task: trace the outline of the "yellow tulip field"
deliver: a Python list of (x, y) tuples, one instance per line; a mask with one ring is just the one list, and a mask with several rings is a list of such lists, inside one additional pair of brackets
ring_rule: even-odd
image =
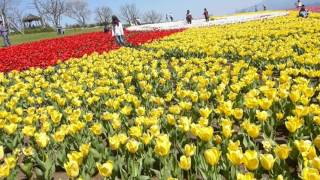
[(313, 14), (307, 19), (299, 19), (293, 13), (284, 17), (238, 24), (189, 29), (135, 48), (122, 48), (107, 53), (86, 55), (81, 58), (75, 58), (44, 69), (34, 68), (23, 71), (13, 71), (0, 74), (0, 179), (51, 179), (62, 173), (71, 179), (80, 179), (181, 180), (212, 180), (291, 179), (320, 180), (320, 14)]

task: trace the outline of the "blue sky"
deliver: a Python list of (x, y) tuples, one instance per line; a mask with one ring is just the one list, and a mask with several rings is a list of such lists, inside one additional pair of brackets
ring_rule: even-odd
[[(187, 9), (190, 9), (194, 17), (202, 17), (202, 12), (205, 7), (209, 10), (209, 13), (213, 15), (220, 15), (232, 13), (236, 10), (241, 9), (259, 3), (263, 0), (87, 0), (91, 10), (93, 11), (96, 7), (103, 6), (108, 6), (112, 9), (115, 14), (118, 14), (119, 8), (122, 5), (126, 3), (135, 3), (142, 13), (149, 10), (155, 10), (164, 14), (171, 12), (176, 19), (183, 19)], [(22, 2), (20, 6), (24, 9), (24, 14), (34, 13), (34, 9), (32, 10), (31, 0), (21, 0)], [(63, 24), (69, 24), (74, 22), (70, 19), (64, 17)], [(95, 19), (92, 16), (90, 23)]]

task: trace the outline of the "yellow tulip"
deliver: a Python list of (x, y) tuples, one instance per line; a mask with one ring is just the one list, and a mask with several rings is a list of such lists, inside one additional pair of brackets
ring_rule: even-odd
[(3, 165), (0, 165), (0, 178), (5, 178), (9, 176), (10, 174), (10, 169), (9, 165), (5, 164), (1, 164)]
[(311, 147), (312, 144), (311, 141), (307, 140), (295, 140), (294, 145), (295, 143), (295, 145), (301, 154), (302, 153), (307, 153)]
[(168, 178), (166, 179), (168, 180), (179, 180), (176, 178), (170, 177)]
[(155, 150), (156, 154), (160, 156), (164, 156), (168, 155), (168, 154), (170, 151), (171, 143), (169, 139), (168, 135), (161, 135), (157, 137), (156, 141)]
[(273, 158), (272, 154), (264, 154), (260, 155), (260, 160), (261, 164), (264, 169), (269, 171), (270, 170), (272, 169), (275, 161), (274, 156)]
[(213, 134), (213, 129), (210, 125), (209, 127), (203, 127), (199, 128), (197, 134), (199, 138), (203, 141), (208, 142), (212, 140)]
[(128, 141), (126, 145), (126, 147), (129, 152), (133, 154), (137, 152), (139, 147), (139, 142), (133, 139), (132, 139)]
[(143, 133), (142, 137), (140, 138), (143, 143), (143, 144), (147, 145), (151, 142), (152, 138), (152, 137), (153, 136), (148, 133)]
[[(267, 110), (271, 107), (273, 102), (267, 98), (264, 98), (259, 101), (259, 105), (263, 110)], [(261, 114), (261, 116), (265, 116), (265, 114)], [(266, 111), (261, 111), (264, 112)]]
[(307, 154), (307, 158), (310, 160), (314, 159), (317, 155), (316, 152), (316, 150), (314, 146), (311, 146), (308, 151)]
[(64, 167), (68, 176), (71, 177), (77, 177), (79, 174), (79, 166), (76, 161), (70, 161), (66, 163), (65, 162)]
[(291, 93), (289, 95), (290, 98), (293, 103), (297, 102), (300, 98), (300, 94), (301, 95), (299, 91), (297, 90), (293, 91), (291, 91)]
[(237, 176), (237, 180), (255, 180), (254, 175), (254, 174), (249, 172), (245, 174), (238, 173)]
[(286, 144), (284, 144), (276, 146), (275, 150), (274, 151), (277, 156), (280, 160), (284, 160), (287, 159), (291, 151), (291, 147), (290, 149)]
[(63, 142), (65, 137), (65, 132), (64, 132), (60, 130), (58, 131), (56, 131), (53, 135), (53, 139), (57, 142)]
[(120, 112), (124, 115), (129, 116), (131, 114), (132, 108), (131, 106), (126, 106), (122, 108)]
[(68, 154), (67, 155), (67, 156), (69, 160), (69, 161), (73, 161), (77, 162), (78, 165), (81, 165), (83, 161), (84, 157), (82, 153), (80, 152), (74, 151)]
[(215, 135), (214, 138), (214, 142), (217, 144), (221, 144), (222, 143), (222, 139), (219, 135)]
[(209, 149), (204, 152), (205, 159), (208, 164), (212, 166), (216, 165), (218, 162), (220, 158), (221, 153), (216, 147), (212, 147), (214, 148)]
[(242, 119), (243, 115), (243, 110), (238, 108), (237, 108), (233, 110), (232, 114), (236, 120), (238, 120)]
[(190, 170), (191, 166), (191, 158), (189, 157), (187, 157), (183, 155), (183, 156), (180, 157), (179, 166), (181, 169), (186, 170)]
[(144, 107), (140, 107), (136, 109), (136, 112), (138, 116), (144, 116), (145, 114), (145, 108)]
[(49, 138), (46, 133), (42, 132), (40, 133), (35, 133), (34, 138), (35, 136), (36, 143), (37, 143), (39, 147), (44, 148), (48, 145), (50, 139)]
[(123, 146), (124, 143), (125, 145), (128, 139), (127, 135), (123, 133), (121, 133), (117, 135), (118, 139)]
[(319, 149), (320, 149), (320, 135), (318, 135), (314, 140), (313, 142), (315, 146)]
[(140, 138), (142, 135), (142, 128), (139, 126), (133, 126), (132, 127), (131, 126), (129, 130), (129, 134), (131, 137)]
[(257, 110), (256, 115), (257, 119), (261, 122), (262, 122), (266, 121), (269, 116), (268, 112), (264, 111), (261, 111)]
[(235, 142), (234, 142), (231, 140), (229, 140), (228, 149), (228, 151), (236, 151), (240, 149), (240, 141), (238, 140)]
[(12, 156), (8, 156), (10, 157), (5, 158), (4, 162), (5, 160), (5, 164), (7, 164), (11, 170), (12, 169), (16, 166), (17, 161), (16, 157)]
[(313, 168), (317, 168), (315, 169), (320, 170), (320, 158), (319, 157), (315, 157), (311, 162)]
[(17, 126), (17, 124), (11, 123), (8, 125), (4, 125), (4, 129), (7, 134), (10, 135), (16, 132)]
[(317, 169), (305, 167), (302, 171), (302, 179), (305, 180), (319, 180), (320, 178), (320, 177), (319, 173)]
[(285, 124), (286, 128), (290, 131), (289, 132), (293, 133), (296, 132), (297, 129), (301, 128), (304, 122), (302, 119), (295, 117), (288, 117), (287, 119), (289, 120), (285, 122)]
[(24, 126), (23, 130), (22, 128), (22, 133), (26, 136), (28, 137), (32, 137), (34, 134), (36, 129), (34, 128), (36, 127), (30, 126)]
[(243, 154), (241, 150), (237, 150), (233, 151), (230, 151), (227, 153), (227, 157), (230, 162), (234, 165), (240, 165), (242, 162)]
[(108, 138), (110, 148), (113, 150), (115, 150), (119, 149), (120, 145), (120, 141), (118, 136), (113, 136)]
[(176, 121), (174, 115), (170, 114), (168, 114), (166, 119), (168, 123), (168, 124), (173, 125), (177, 124), (176, 123)]
[(208, 118), (212, 111), (211, 109), (207, 108), (202, 108), (198, 110), (200, 111), (199, 112), (201, 116), (201, 117), (206, 118)]
[(180, 114), (181, 110), (180, 106), (176, 105), (172, 105), (174, 106), (169, 107), (169, 112), (176, 115)]
[(102, 134), (103, 128), (101, 124), (99, 123), (94, 123), (96, 124), (92, 125), (90, 129), (91, 131), (92, 132), (96, 135), (98, 136)]
[(259, 136), (261, 127), (257, 125), (253, 124), (250, 124), (246, 130), (248, 134), (251, 138), (257, 138)]
[(184, 132), (188, 132), (190, 130), (190, 126), (192, 121), (191, 118), (189, 118), (184, 116), (179, 119), (179, 123), (178, 125), (179, 129), (183, 131)]
[(250, 170), (254, 170), (258, 168), (259, 164), (258, 156), (256, 151), (252, 150), (247, 150), (244, 155), (243, 157), (243, 161), (246, 168)]
[(2, 146), (0, 146), (0, 161), (3, 160), (4, 156), (4, 147)]
[(26, 147), (28, 148), (23, 148), (22, 151), (25, 156), (32, 156), (34, 153), (34, 149), (31, 147)]
[(276, 179), (277, 180), (284, 180), (283, 176), (282, 175), (278, 175)]
[(276, 113), (276, 116), (277, 120), (282, 120), (284, 116), (285, 115), (281, 112), (277, 112), (279, 113)]
[(195, 154), (196, 150), (196, 146), (193, 144), (186, 144), (184, 147), (184, 154), (188, 157), (193, 156)]
[(82, 154), (82, 155), (86, 157), (89, 153), (89, 152), (91, 145), (92, 144), (82, 144), (79, 149)]
[(92, 113), (88, 113), (84, 115), (84, 119), (88, 122), (91, 122), (93, 119), (93, 114)]
[(113, 165), (112, 161), (107, 161), (107, 162), (102, 164), (98, 163), (96, 165), (98, 169), (100, 175), (104, 177), (110, 177), (112, 174), (113, 169)]

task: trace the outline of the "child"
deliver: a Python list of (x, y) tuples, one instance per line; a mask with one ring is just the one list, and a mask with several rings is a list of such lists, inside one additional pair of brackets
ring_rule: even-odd
[(186, 19), (188, 24), (191, 24), (192, 22), (192, 15), (190, 11), (191, 10), (187, 10)]
[(2, 21), (0, 21), (0, 34), (3, 38), (4, 42), (4, 46), (6, 47), (11, 45), (8, 35), (8, 31), (4, 25)]
[(112, 16), (112, 36), (116, 38), (115, 39), (117, 43), (119, 46), (123, 46), (125, 45), (124, 34), (122, 23), (120, 21), (117, 16)]
[(203, 14), (206, 20), (206, 22), (209, 22), (209, 14), (207, 9), (205, 7), (204, 9), (204, 13)]

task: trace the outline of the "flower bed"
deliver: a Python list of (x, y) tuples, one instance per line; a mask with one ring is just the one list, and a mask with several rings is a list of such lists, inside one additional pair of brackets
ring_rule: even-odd
[[(90, 54), (94, 52), (102, 53), (103, 52), (107, 52), (113, 49), (119, 48), (115, 43), (110, 33), (102, 33), (99, 32), (95, 33), (89, 33), (85, 34), (54, 39), (44, 40), (41, 41), (23, 44), (6, 48), (0, 50), (0, 72), (6, 72), (12, 70), (23, 70), (27, 69), (31, 67), (43, 67), (51, 66), (56, 64), (58, 60), (64, 61), (73, 57), (76, 58), (81, 57), (85, 54)], [(138, 33), (140, 32), (133, 32), (127, 33), (127, 40), (134, 45), (139, 45), (162, 37), (167, 36), (173, 33), (181, 31), (182, 30), (176, 30), (172, 31), (157, 31)]]
[(15, 71), (0, 74), (0, 178), (16, 179), (21, 173), (28, 178), (49, 179), (61, 174), (74, 178), (88, 179), (105, 177), (111, 179), (237, 179), (241, 180), (254, 179), (319, 179), (320, 161), (320, 93), (319, 41), (316, 37), (320, 37), (319, 15), (312, 14), (308, 19), (297, 18), (293, 15), (284, 18), (201, 29), (190, 29), (136, 48), (125, 48), (101, 54), (97, 53), (60, 63), (55, 66), (44, 69), (32, 69), (20, 72)]

